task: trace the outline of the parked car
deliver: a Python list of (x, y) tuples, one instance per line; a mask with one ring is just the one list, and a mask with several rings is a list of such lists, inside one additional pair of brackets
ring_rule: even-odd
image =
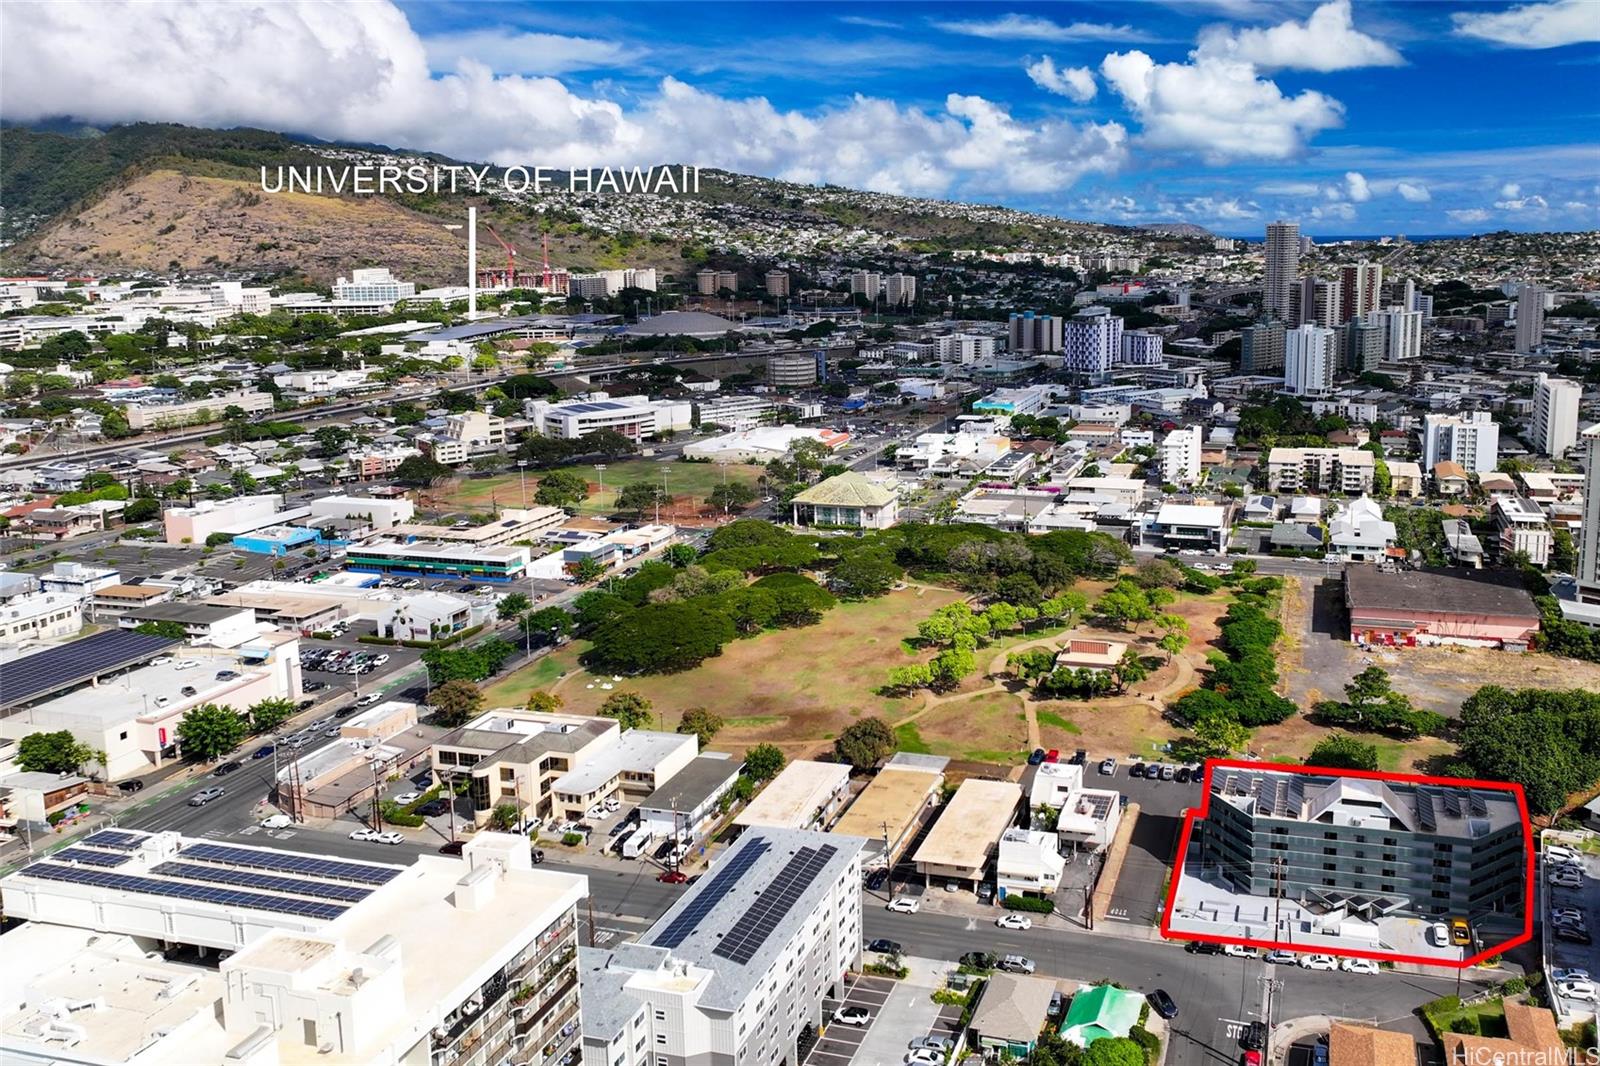
[(854, 1026), (865, 1026), (870, 1024), (871, 1016), (867, 1009), (859, 1006), (852, 1005), (843, 1007), (836, 1011), (833, 1019), (836, 1023)]
[(1213, 943), (1196, 941), (1189, 941), (1185, 947), (1186, 952), (1193, 954), (1215, 955), (1224, 953), (1224, 946)]
[(1543, 853), (1547, 859), (1555, 859), (1559, 861), (1572, 863), (1581, 862), (1582, 856), (1578, 851), (1558, 844), (1549, 844), (1544, 847)]
[(877, 938), (868, 943), (867, 950), (875, 953), (896, 955), (903, 954), (903, 947), (899, 942), (884, 938)]
[(993, 883), (986, 881), (982, 881), (978, 883), (975, 894), (978, 901), (985, 904), (992, 904), (996, 895), (996, 888)]
[(420, 798), (421, 793), (414, 791), (407, 791), (393, 797), (393, 802), (400, 805), (410, 804)]
[(1011, 912), (997, 918), (996, 925), (1001, 928), (1015, 930), (1026, 930), (1031, 929), (1031, 919), (1021, 913)]
[(355, 706), (362, 707), (370, 706), (382, 699), (381, 693), (367, 693), (358, 698), (355, 702)]
[(1301, 957), (1299, 964), (1302, 968), (1318, 971), (1333, 971), (1338, 969), (1338, 961), (1334, 956), (1322, 954), (1308, 954)]
[(229, 760), (218, 765), (212, 772), (212, 776), (219, 777), (224, 777), (240, 769), (242, 765), (239, 761)]
[[(540, 864), (545, 861), (545, 853), (542, 848), (535, 847), (531, 847), (530, 852), (530, 861), (534, 864)], [(693, 882), (694, 878), (690, 876), (689, 883)]]
[(1069, 759), (1069, 764), (1074, 765), (1082, 766), (1086, 765), (1088, 752), (1084, 749), (1077, 749), (1071, 759)]
[(1571, 980), (1592, 980), (1589, 970), (1578, 968), (1569, 968), (1555, 967), (1550, 972), (1550, 979), (1555, 982), (1559, 982)]
[(1055, 763), (1059, 761), (1060, 757), (1059, 749), (1050, 749), (1045, 756), (1044, 761), (1048, 763)]
[(1174, 778), (1175, 782), (1181, 784), (1189, 782), (1191, 775), (1188, 766), (1178, 767)]
[(224, 669), (217, 672), (215, 676), (216, 680), (229, 680), (237, 678), (240, 676), (239, 672), (231, 669)]
[(450, 855), (460, 855), (464, 848), (466, 842), (457, 840), (447, 842), (438, 849), (441, 854)]
[(202, 789), (198, 792), (188, 801), (188, 805), (194, 807), (200, 807), (220, 797), (226, 793), (222, 787), (213, 786)]
[(1426, 935), (1428, 942), (1438, 947), (1444, 947), (1449, 946), (1450, 941), (1448, 928), (1442, 921), (1429, 925)]
[(257, 760), (271, 756), (275, 750), (273, 745), (263, 745), (254, 751), (251, 756), (252, 760)]
[(1277, 949), (1269, 952), (1263, 957), (1265, 962), (1269, 964), (1294, 964), (1297, 960), (1297, 954), (1286, 950)]
[(1450, 918), (1449, 925), (1451, 943), (1456, 946), (1470, 946), (1472, 942), (1470, 927), (1466, 919), (1460, 917)]
[(1158, 987), (1150, 993), (1147, 998), (1153, 1010), (1163, 1019), (1170, 1020), (1178, 1015), (1180, 1009), (1168, 992)]
[(1174, 780), (1176, 772), (1176, 768), (1170, 764), (1161, 764), (1158, 771), (1159, 779), (1165, 781), (1170, 781)]
[(865, 881), (865, 885), (868, 890), (875, 891), (883, 887), (888, 878), (889, 873), (888, 869), (880, 868), (871, 872), (867, 877)]
[(264, 819), (259, 823), (261, 828), (268, 829), (280, 829), (287, 828), (293, 824), (293, 820), (286, 814), (275, 814)]
[(1033, 961), (1023, 956), (1015, 954), (1007, 954), (1001, 958), (997, 966), (1002, 971), (1021, 974), (1032, 974), (1036, 968)]
[(1145, 774), (1145, 764), (1142, 762), (1136, 762), (1130, 767), (1129, 774), (1130, 778), (1142, 778)]
[(997, 956), (991, 953), (976, 951), (962, 954), (959, 960), (960, 965), (979, 970), (993, 970), (997, 965), (999, 960)]
[(1258, 957), (1258, 952), (1255, 948), (1243, 945), (1229, 944), (1222, 947), (1223, 954), (1233, 957), (1252, 959)]
[(670, 884), (682, 884), (687, 882), (687, 875), (677, 870), (667, 870), (658, 875), (657, 880), (660, 882)]
[(180, 691), (180, 694), (185, 697), (193, 697), (197, 695), (197, 689), (193, 686), (183, 686)]
[(1560, 940), (1589, 946), (1592, 942), (1591, 936), (1585, 929), (1567, 926), (1556, 926), (1555, 931), (1555, 937)]
[(1580, 1000), (1593, 1001), (1597, 998), (1597, 986), (1590, 980), (1575, 979), (1556, 983), (1556, 990), (1559, 995), (1567, 998)]
[(143, 789), (144, 784), (141, 780), (135, 779), (130, 779), (118, 783), (117, 788), (122, 792), (128, 794), (137, 793)]
[(328, 688), (328, 682), (314, 681), (305, 682), (302, 686), (303, 691), (308, 692), (319, 692)]
[(1376, 974), (1380, 972), (1380, 966), (1374, 959), (1348, 957), (1342, 960), (1339, 968), (1345, 972), (1364, 974)]
[(1099, 774), (1109, 776), (1114, 775), (1118, 761), (1113, 757), (1102, 760), (1099, 767)]
[(945, 1060), (945, 1053), (932, 1049), (919, 1049), (907, 1053), (903, 1059), (904, 1066), (940, 1066)]
[(933, 1035), (927, 1035), (912, 1039), (908, 1045), (908, 1049), (913, 1051), (923, 1049), (938, 1051), (946, 1054), (954, 1047), (954, 1041), (948, 1037)]
[(396, 831), (385, 831), (376, 834), (372, 839), (376, 842), (388, 845), (398, 845), (404, 843), (405, 837), (400, 833)]
[(359, 841), (376, 841), (380, 834), (375, 830), (368, 827), (362, 827), (350, 832), (349, 839)]
[(912, 914), (917, 913), (920, 908), (920, 902), (916, 898), (903, 896), (894, 898), (887, 904), (886, 909), (893, 912)]
[(1045, 756), (1045, 750), (1041, 748), (1036, 748), (1030, 754), (1027, 759), (1028, 765), (1036, 766), (1044, 762)]

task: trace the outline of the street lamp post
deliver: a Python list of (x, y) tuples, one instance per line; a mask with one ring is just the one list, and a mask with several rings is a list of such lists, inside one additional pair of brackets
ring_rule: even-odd
[(593, 465), (596, 472), (597, 470), (599, 490), (597, 494), (597, 500), (603, 500), (604, 488), (604, 484), (603, 475), (607, 465), (602, 463)]
[(516, 461), (521, 481), (521, 496), (523, 509), (526, 510), (528, 505), (527, 500), (525, 470), (528, 461), (524, 459)]

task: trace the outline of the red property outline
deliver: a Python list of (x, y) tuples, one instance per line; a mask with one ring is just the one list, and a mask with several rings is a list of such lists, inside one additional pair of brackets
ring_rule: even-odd
[[(1160, 925), (1162, 936), (1167, 939), (1244, 946), (1465, 969), (1532, 939), (1532, 907), (1535, 884), (1535, 859), (1530, 818), (1522, 786), (1514, 783), (1434, 776), (1391, 773), (1238, 760), (1208, 760), (1205, 769), (1201, 808), (1186, 808), (1174, 869)], [(1400, 783), (1506, 791), (1514, 796), (1522, 825), (1525, 854), (1523, 928), (1519, 935), (1464, 959), (1455, 960), (1377, 951), (1334, 949), (1323, 946), (1172, 930), (1171, 921), (1194, 820), (1207, 817), (1211, 800), (1212, 775), (1218, 767), (1380, 780)]]

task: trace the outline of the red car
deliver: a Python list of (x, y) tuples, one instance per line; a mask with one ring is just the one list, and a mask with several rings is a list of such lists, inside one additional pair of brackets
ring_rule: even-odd
[(659, 874), (657, 880), (660, 882), (670, 884), (682, 884), (688, 881), (687, 875), (677, 870), (669, 870)]
[(1050, 749), (1046, 755), (1045, 760), (1046, 763), (1058, 763), (1060, 756), (1059, 750), (1055, 749)]
[(1240, 1066), (1261, 1066), (1262, 1061), (1262, 1057), (1260, 1052), (1256, 1050), (1247, 1050), (1241, 1055), (1240, 1062)]

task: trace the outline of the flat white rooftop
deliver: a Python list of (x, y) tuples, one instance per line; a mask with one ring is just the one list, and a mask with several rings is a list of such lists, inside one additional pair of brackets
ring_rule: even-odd
[(830, 798), (847, 786), (850, 767), (844, 764), (825, 763), (809, 760), (797, 760), (788, 764), (750, 803), (735, 819), (735, 824), (748, 827), (766, 827), (784, 829), (804, 829), (811, 825), (818, 809), (826, 805)]

